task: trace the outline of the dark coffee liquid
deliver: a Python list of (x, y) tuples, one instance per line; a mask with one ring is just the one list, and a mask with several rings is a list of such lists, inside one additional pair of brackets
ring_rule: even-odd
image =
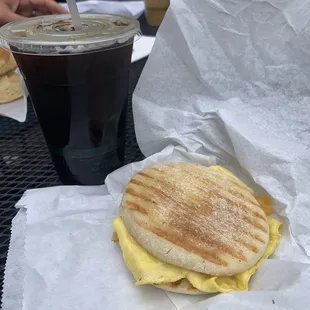
[(65, 184), (83, 184), (88, 185), (103, 184), (106, 175), (122, 165), (124, 160), (125, 126), (126, 109), (128, 97), (128, 88), (132, 49), (132, 44), (107, 50), (100, 50), (81, 54), (43, 55), (23, 54), (12, 47), (15, 58), (23, 75), (34, 107), (61, 181)]

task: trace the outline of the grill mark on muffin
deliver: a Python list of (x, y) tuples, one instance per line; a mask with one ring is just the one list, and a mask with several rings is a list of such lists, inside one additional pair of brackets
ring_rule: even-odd
[[(258, 203), (255, 203), (247, 197), (241, 193), (230, 189), (229, 190), (219, 183), (216, 182), (210, 179), (208, 179), (204, 177), (202, 177), (199, 181), (206, 185), (210, 186), (210, 183), (215, 186), (220, 188), (234, 196), (239, 198), (241, 200), (237, 202), (239, 203), (234, 202), (233, 199), (228, 197), (222, 196), (218, 193), (214, 192), (212, 194), (217, 196), (218, 197), (225, 199), (233, 205), (231, 206), (238, 207), (247, 211), (253, 215), (254, 216), (256, 216), (265, 221), (266, 220), (264, 216), (256, 211), (251, 210), (246, 204), (246, 203), (242, 201), (246, 201), (251, 204), (255, 206), (260, 207)], [(185, 171), (194, 177), (197, 177), (194, 173), (185, 169)], [(206, 191), (202, 188), (198, 188), (201, 190)]]
[(148, 211), (139, 204), (135, 202), (127, 200), (126, 203), (126, 204), (128, 208), (136, 211), (143, 214), (147, 215), (148, 213)]
[[(230, 223), (223, 221), (220, 228), (218, 228), (218, 235), (219, 234), (221, 234), (221, 229), (225, 230), (238, 231), (245, 236), (243, 237), (245, 238), (250, 237), (255, 240), (265, 244), (265, 241), (258, 236), (252, 233), (250, 228), (243, 228), (239, 225), (234, 224), (234, 220)], [(236, 244), (235, 246), (241, 245), (256, 253), (258, 253), (258, 248), (253, 245), (249, 244), (251, 243), (246, 242), (239, 237), (237, 237), (233, 236), (232, 238)], [(216, 232), (217, 228), (213, 226), (211, 221), (211, 226), (214, 232), (215, 230)], [(233, 217), (237, 217), (238, 219), (238, 214), (232, 214), (231, 216)]]
[[(250, 197), (241, 192), (236, 188), (228, 190), (224, 184), (215, 182), (212, 178), (214, 174), (205, 179), (204, 174), (190, 173), (184, 169), (189, 176), (184, 175), (188, 182), (194, 182), (197, 191), (206, 192), (203, 187), (201, 188), (202, 183), (207, 186), (214, 185), (224, 191), (223, 196), (219, 193), (209, 191), (207, 195), (203, 196), (198, 193), (189, 198), (189, 203), (184, 202), (182, 194), (187, 192), (184, 182), (180, 188), (174, 188), (174, 182), (178, 181), (179, 174), (182, 175), (182, 170), (173, 167), (177, 173), (171, 176), (169, 171), (164, 171), (160, 168), (152, 167), (143, 172), (138, 173), (137, 175), (152, 180), (151, 184), (146, 180), (133, 178), (130, 183), (143, 187), (146, 191), (147, 196), (143, 196), (149, 201), (153, 200), (149, 198), (153, 195), (158, 197), (160, 203), (154, 205), (156, 211), (160, 213), (164, 211), (169, 212), (169, 216), (172, 220), (171, 225), (175, 230), (171, 232), (170, 226), (165, 229), (158, 228), (161, 222), (155, 221), (159, 218), (155, 217), (156, 212), (152, 216), (152, 222), (155, 227), (151, 227), (144, 223), (147, 230), (162, 231), (162, 235), (152, 232), (162, 238), (170, 241), (189, 251), (202, 256), (196, 252), (194, 248), (210, 254), (210, 249), (204, 250), (207, 245), (213, 250), (229, 254), (234, 257), (246, 262), (247, 260), (240, 249), (240, 245), (255, 253), (259, 252), (258, 248), (239, 238), (229, 237), (220, 232), (206, 239), (201, 236), (208, 227), (215, 229), (207, 222), (205, 226), (201, 226), (202, 221), (199, 220), (199, 216), (204, 216), (209, 215), (215, 205), (211, 202), (207, 201), (206, 197), (217, 200), (224, 199), (227, 207), (234, 206), (227, 211), (233, 217), (237, 217), (245, 222), (243, 228), (229, 224), (229, 219), (225, 221), (225, 226), (220, 227), (223, 231), (232, 229), (256, 240), (262, 243), (267, 243), (258, 234), (252, 233), (250, 229), (254, 226), (257, 229), (267, 233), (267, 229), (259, 223), (255, 224), (255, 219), (263, 219), (266, 223), (266, 218), (257, 211), (250, 208), (251, 206), (261, 208), (257, 201), (253, 202)], [(182, 214), (186, 214), (189, 207), (195, 218), (190, 216), (183, 219)], [(170, 233), (174, 233), (180, 244), (171, 239)], [(239, 186), (239, 184), (232, 181), (233, 177), (229, 177), (227, 182), (234, 183), (233, 185)], [(227, 181), (221, 174), (216, 171), (219, 175), (222, 183)], [(236, 201), (230, 197), (226, 197), (225, 193), (237, 197)], [(182, 235), (188, 236), (184, 247)], [(235, 255), (226, 252), (226, 249), (233, 251)], [(244, 191), (248, 192), (245, 187), (240, 186)], [(169, 178), (160, 175), (165, 173)], [(185, 246), (192, 248), (192, 250), (188, 250)], [(248, 201), (245, 203), (241, 200), (243, 199)], [(219, 211), (223, 212), (220, 206)], [(173, 198), (169, 196), (173, 193)], [(230, 244), (229, 240), (234, 240)]]
[[(216, 192), (212, 192), (212, 195), (222, 199), (225, 199), (232, 207), (237, 208), (243, 211), (246, 211), (254, 217), (257, 217), (266, 222), (266, 217), (258, 212), (252, 210), (248, 207), (244, 201), (246, 201), (256, 206), (256, 207), (260, 207), (259, 204), (255, 204), (251, 201), (245, 196), (241, 194), (240, 195), (236, 192), (232, 190), (228, 190), (214, 181), (210, 180), (207, 180), (211, 183), (216, 186), (220, 187), (232, 195), (237, 197), (241, 200), (237, 202), (232, 199), (234, 198), (226, 197), (226, 196)], [(208, 195), (210, 195), (210, 191), (206, 192), (203, 188), (199, 188), (199, 190), (203, 191)], [(211, 185), (204, 181), (205, 179), (200, 180), (206, 185)]]
[(258, 253), (259, 252), (258, 248), (253, 245), (250, 244), (244, 241), (238, 240), (238, 242), (251, 251), (255, 253)]
[[(157, 180), (156, 177), (153, 176), (147, 173), (143, 172), (139, 172), (137, 175), (150, 179), (155, 180)], [(156, 168), (151, 167), (151, 168), (148, 169), (151, 170), (158, 172), (162, 174), (166, 174), (166, 172)]]
[[(219, 198), (224, 199), (234, 207), (236, 207), (241, 210), (244, 211), (248, 211), (252, 216), (256, 216), (266, 222), (266, 218), (257, 212), (252, 210), (251, 211), (248, 207), (244, 206), (246, 207), (241, 206), (231, 199), (227, 197), (223, 196), (222, 196), (214, 191), (212, 192), (213, 196), (217, 196)], [(146, 185), (141, 182), (137, 180), (134, 179), (132, 180), (134, 184), (148, 188), (153, 191), (158, 192), (159, 190), (155, 187), (150, 185)], [(253, 223), (253, 220), (249, 219), (246, 215), (247, 220), (245, 221), (252, 226), (254, 225), (257, 228), (267, 233), (267, 231), (262, 225)], [(170, 199), (177, 203), (175, 200), (170, 197), (165, 193), (162, 190), (160, 195), (165, 194), (165, 197)], [(204, 189), (199, 187), (198, 189), (203, 192), (207, 194), (206, 195), (210, 196), (210, 192), (206, 192)], [(154, 177), (151, 178), (157, 181), (162, 182), (162, 180), (155, 179)], [(261, 241), (262, 243), (266, 243), (260, 239), (255, 238), (255, 239)], [(206, 212), (207, 214), (210, 213), (211, 209), (212, 208), (208, 208), (209, 212)], [(211, 204), (207, 204), (205, 200), (204, 199), (205, 205), (211, 206), (209, 205)], [(215, 185), (219, 185), (217, 184), (211, 180), (211, 182)], [(203, 182), (204, 184), (209, 185), (207, 182)], [(187, 207), (192, 207), (187, 204)], [(241, 215), (242, 219), (245, 217)], [(153, 168), (153, 170), (159, 170)], [(243, 197), (244, 200), (247, 197)], [(207, 211), (207, 209), (204, 210)], [(235, 215), (237, 215), (236, 212)]]
[[(266, 217), (260, 214), (259, 212), (255, 211), (253, 214), (257, 217), (265, 221), (266, 221)], [(258, 207), (260, 207), (259, 205)]]
[(235, 224), (231, 225), (235, 228), (237, 228), (241, 231), (240, 232), (247, 236), (249, 236), (253, 239), (254, 239), (259, 242), (265, 244), (265, 242), (261, 237), (256, 234), (254, 234), (248, 229), (243, 229), (237, 225)]
[[(224, 199), (229, 203), (230, 203), (232, 207), (237, 208), (243, 211), (247, 211), (249, 213), (254, 217), (257, 217), (266, 222), (266, 220), (265, 216), (262, 215), (256, 211), (251, 210), (249, 207), (247, 207), (243, 201), (239, 201), (237, 202), (230, 198), (222, 195), (213, 191), (211, 197), (213, 194), (213, 198), (215, 196), (219, 198)], [(198, 187), (198, 191), (199, 190), (203, 192), (210, 197), (210, 191), (205, 191), (204, 188)], [(242, 198), (243, 200), (247, 200), (249, 203), (253, 203), (246, 198), (248, 197), (243, 196)], [(219, 185), (211, 180), (210, 179), (210, 183), (212, 183), (216, 186)], [(207, 182), (203, 182), (203, 180), (199, 180), (202, 181), (204, 184), (209, 185)], [(228, 190), (229, 193), (232, 193), (232, 195), (236, 194)], [(257, 205), (255, 205), (259, 207), (261, 206)], [(160, 181), (162, 180), (158, 180), (156, 181)], [(156, 180), (155, 178), (152, 179)]]
[(221, 260), (226, 263), (226, 262), (213, 253), (207, 250), (202, 250), (201, 247), (195, 245), (196, 242), (193, 240), (198, 240), (204, 244), (209, 246), (212, 250), (211, 251), (215, 249), (225, 254), (229, 254), (234, 257), (244, 262), (248, 262), (241, 250), (237, 251), (231, 246), (227, 244), (219, 239), (219, 234), (201, 236), (200, 232), (194, 233), (189, 231), (188, 238), (184, 239), (182, 236), (180, 239), (180, 235), (175, 229), (179, 229), (183, 233), (190, 229), (186, 222), (183, 226), (178, 224), (178, 227), (167, 227), (167, 229), (164, 229), (146, 224), (138, 220), (135, 220), (138, 225), (162, 238), (167, 240), (189, 251), (198, 255), (206, 260), (208, 260), (216, 264), (221, 265), (217, 260), (212, 259), (212, 255), (216, 256)]
[[(253, 234), (250, 227), (246, 228), (246, 227), (243, 228), (239, 226), (234, 224), (234, 220), (230, 223), (225, 223), (223, 220), (222, 225), (222, 226), (226, 226), (226, 229), (230, 229), (234, 228), (235, 231), (239, 231), (244, 234), (244, 235), (249, 236), (258, 241), (262, 243), (265, 243), (264, 239), (263, 241), (259, 236)], [(238, 220), (238, 218), (244, 220), (244, 214), (236, 212), (236, 210), (230, 210), (232, 219), (233, 217), (237, 219), (235, 220)], [(252, 226), (253, 226), (253, 221), (252, 218), (250, 222), (247, 221), (248, 224)], [(203, 203), (204, 201), (204, 205), (207, 205), (208, 204), (208, 200), (202, 200)], [(265, 219), (263, 220), (267, 223)], [(236, 242), (238, 241), (236, 240), (235, 240)], [(261, 224), (256, 224), (259, 225)]]
[(167, 172), (158, 168), (153, 166), (154, 167), (150, 167), (149, 170), (157, 171), (158, 172), (162, 174), (167, 174)]
[[(236, 197), (240, 199), (240, 200), (244, 200), (246, 201), (253, 206), (258, 207), (259, 207), (259, 205), (255, 199), (246, 195), (245, 195), (242, 193), (240, 193), (235, 190), (231, 188), (232, 189), (225, 189), (227, 192)], [(250, 207), (244, 206), (246, 209), (252, 212), (254, 211), (249, 208)], [(216, 186), (216, 182), (215, 181), (211, 181), (215, 184)]]
[(126, 188), (125, 193), (129, 194), (130, 195), (141, 199), (148, 202), (152, 203), (156, 202), (150, 198), (146, 195), (145, 195), (142, 193), (140, 193), (136, 191), (132, 188)]
[[(208, 167), (204, 167), (206, 171), (206, 174), (203, 174), (203, 176), (207, 176), (208, 175), (210, 180), (210, 175), (214, 177), (215, 176), (223, 181), (224, 181), (229, 178), (229, 182), (234, 184), (234, 186), (238, 187), (240, 191), (246, 191), (252, 195), (253, 194), (253, 190), (252, 190), (245, 184), (240, 181), (239, 181), (233, 176), (228, 175), (221, 171)], [(183, 169), (183, 170), (188, 172), (193, 173), (193, 170), (185, 166), (181, 168)], [(200, 169), (202, 168), (197, 165), (194, 165), (195, 168)], [(171, 167), (177, 168), (177, 165), (176, 167), (175, 164)]]
[[(243, 190), (247, 191), (248, 193), (252, 194), (255, 192), (240, 180), (234, 176), (227, 174), (226, 175), (223, 171), (219, 171), (215, 169), (211, 168), (210, 168), (212, 176), (213, 175), (215, 175), (224, 180), (226, 179), (224, 178), (229, 178), (230, 182), (234, 184), (236, 186)], [(232, 172), (228, 170), (228, 171), (232, 173)]]
[[(136, 185), (141, 186), (148, 189), (161, 198), (168, 199), (178, 206), (184, 206), (188, 208), (192, 208), (193, 210), (193, 205), (195, 204), (194, 200), (192, 206), (191, 206), (183, 201), (181, 205), (177, 200), (176, 200), (168, 195), (168, 194), (152, 185), (147, 185), (133, 178), (132, 183)], [(245, 256), (241, 253), (239, 253), (236, 251), (231, 247), (223, 242), (219, 242), (216, 244), (214, 244), (214, 240), (211, 241), (210, 239), (206, 240), (202, 240), (201, 236), (199, 239), (199, 235), (198, 233), (195, 237), (192, 231), (193, 236), (210, 245), (212, 243), (213, 246), (216, 246), (223, 249), (223, 252), (228, 253), (234, 257), (239, 259), (243, 261), (247, 261), (246, 260)], [(212, 211), (212, 205), (208, 203), (207, 202), (206, 200), (202, 200), (204, 203), (204, 207), (208, 206), (208, 209), (204, 208), (205, 213), (204, 215), (208, 214), (209, 216)], [(179, 229), (184, 231), (187, 227), (182, 227), (181, 223), (178, 222), (174, 224), (179, 224)], [(175, 217), (178, 214), (172, 210), (170, 210), (171, 213), (175, 213)], [(166, 239), (172, 242), (176, 242), (167, 238)], [(241, 215), (241, 219), (245, 218), (243, 217), (245, 216)], [(237, 240), (233, 240), (237, 243), (239, 243)], [(200, 212), (196, 212), (198, 216)], [(158, 208), (160, 208), (160, 205), (157, 205)], [(249, 233), (250, 235), (250, 232), (246, 232), (247, 234)], [(238, 214), (234, 214), (235, 216)], [(161, 234), (160, 237), (162, 237)], [(264, 240), (263, 243), (265, 243)], [(179, 245), (182, 246), (182, 244)]]
[[(228, 178), (229, 176), (229, 182), (233, 182), (232, 183), (240, 188), (240, 191), (235, 191), (232, 189), (228, 189), (219, 182), (212, 180), (212, 178), (207, 173), (203, 175), (202, 175), (200, 179), (200, 182), (202, 182), (206, 185), (210, 185), (209, 183), (216, 186), (221, 188), (225, 191), (241, 199), (241, 203), (243, 203), (242, 200), (245, 200), (252, 204), (252, 205), (260, 207), (259, 203), (256, 200), (254, 196), (253, 199), (249, 199), (252, 197), (249, 197), (243, 194), (242, 190), (248, 189), (246, 185), (240, 187), (238, 182), (236, 182), (235, 178), (227, 175)], [(225, 177), (227, 176), (223, 173), (211, 168), (206, 168), (206, 171), (210, 173), (212, 177), (213, 176), (215, 175), (217, 176), (225, 182)], [(197, 174), (188, 168), (187, 167), (183, 167), (182, 169), (195, 178), (197, 178)], [(253, 212), (253, 210), (250, 210), (247, 206), (243, 206), (248, 210)], [(175, 164), (172, 164), (171, 167), (176, 168)], [(246, 191), (251, 195), (252, 195), (252, 192)], [(265, 220), (266, 219), (262, 216), (264, 218), (261, 218)]]
[[(139, 186), (143, 187), (152, 191), (152, 194), (154, 194), (161, 198), (168, 199), (178, 206), (182, 205), (188, 208), (193, 209), (193, 205), (190, 205), (183, 201), (181, 205), (177, 200), (170, 196), (162, 190), (152, 185), (147, 185), (135, 179), (132, 179), (131, 182), (132, 183)], [(160, 204), (156, 204), (158, 205), (156, 206), (160, 208)], [(205, 209), (207, 215), (207, 209)], [(160, 181), (159, 179), (158, 181)], [(171, 209), (170, 211), (172, 211)], [(194, 205), (194, 202), (193, 203)], [(209, 205), (210, 207), (210, 204)]]
[(155, 179), (153, 177), (148, 174), (143, 172), (138, 172), (140, 173), (136, 174), (150, 179)]
[(258, 241), (262, 243), (266, 243), (265, 242), (262, 238), (259, 238), (261, 237), (255, 234), (254, 236), (253, 234), (253, 238)]
[[(235, 177), (227, 175), (223, 172), (218, 171), (215, 169), (210, 168), (206, 168), (206, 174), (203, 174), (202, 177), (203, 179), (207, 179), (213, 182), (212, 177), (215, 178), (213, 177), (217, 178), (217, 181), (221, 180), (221, 181), (225, 182), (228, 178), (230, 183), (233, 183), (234, 186), (238, 187), (239, 191), (236, 193), (242, 193), (242, 191), (246, 191), (251, 194), (252, 194), (252, 190), (250, 189), (244, 184), (241, 185), (235, 178)], [(191, 174), (195, 176), (195, 174), (192, 170), (187, 167), (185, 167), (184, 170)], [(215, 182), (215, 183), (221, 187), (223, 187), (223, 185), (219, 183)]]
[(135, 221), (138, 225), (147, 230), (155, 234), (160, 237), (170, 241), (179, 246), (189, 251), (190, 252), (200, 255), (203, 259), (207, 260), (217, 265), (227, 267), (228, 263), (222, 259), (217, 255), (208, 251), (197, 248), (193, 243), (189, 244), (180, 239), (175, 233), (171, 231), (167, 231), (160, 229), (161, 228), (146, 225), (140, 221), (139, 222), (136, 218)]
[[(250, 227), (242, 227), (239, 225), (235, 224), (234, 220), (230, 223), (228, 223), (222, 222), (222, 227), (227, 230), (230, 229), (230, 230), (237, 231), (244, 235), (244, 236), (249, 237), (263, 244), (265, 244), (266, 241), (256, 234), (253, 234), (252, 231), (253, 229)], [(235, 242), (243, 245), (244, 247), (244, 240), (243, 240), (239, 238), (234, 238), (234, 240)], [(232, 214), (232, 218), (235, 215), (237, 214)]]
[[(204, 192), (208, 197), (213, 196), (211, 197), (216, 197), (220, 199), (224, 199), (230, 206), (232, 208), (238, 209), (254, 217), (257, 217), (264, 221), (266, 221), (266, 217), (257, 212), (252, 210), (246, 206), (245, 202), (241, 201), (236, 202), (231, 198), (221, 194), (214, 191), (212, 193), (209, 191), (205, 191), (204, 188), (202, 188), (198, 187), (198, 189)], [(244, 200), (246, 200), (246, 197), (244, 197)]]
[(253, 220), (246, 216), (244, 216), (243, 219), (245, 221), (251, 225), (255, 227), (259, 230), (264, 231), (262, 232), (268, 233), (268, 230), (260, 224), (258, 223), (253, 222)]
[[(238, 251), (227, 243), (225, 240), (220, 240), (220, 232), (216, 235), (214, 232), (213, 237), (210, 235), (204, 235), (200, 230), (201, 225), (196, 223), (192, 218), (192, 222), (187, 222), (184, 218), (184, 222), (183, 226), (178, 220), (171, 223), (171, 225), (174, 229), (178, 229), (183, 234), (189, 236), (189, 242), (196, 243), (194, 242), (199, 242), (202, 244), (207, 245), (212, 248), (217, 248), (216, 249), (232, 256), (245, 262), (247, 261), (246, 258), (240, 250)], [(210, 227), (215, 233), (216, 231), (211, 223), (211, 225), (206, 223), (205, 225), (210, 225)], [(175, 218), (179, 218), (177, 212), (172, 212)], [(190, 241), (191, 238), (197, 241)], [(168, 240), (172, 242), (176, 242), (173, 240)], [(196, 226), (195, 230), (191, 229)], [(166, 231), (168, 231), (170, 227), (170, 225)], [(181, 248), (183, 243), (180, 243)], [(194, 252), (199, 255), (201, 254)], [(160, 236), (164, 238), (166, 237)], [(168, 237), (168, 232), (167, 235)]]
[[(249, 187), (244, 184), (240, 183), (239, 181), (235, 179), (235, 177), (227, 175), (224, 176), (230, 177), (230, 182), (234, 184), (237, 187), (242, 190), (244, 190), (251, 194), (253, 194), (254, 191), (249, 188)], [(216, 172), (219, 174), (221, 174), (218, 171)]]

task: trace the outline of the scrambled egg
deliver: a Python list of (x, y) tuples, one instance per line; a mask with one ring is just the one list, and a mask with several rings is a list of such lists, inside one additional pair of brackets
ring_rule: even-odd
[[(197, 289), (203, 292), (210, 293), (236, 291), (243, 291), (248, 290), (248, 284), (251, 277), (259, 267), (262, 261), (270, 256), (274, 251), (281, 239), (281, 235), (279, 234), (279, 230), (282, 224), (275, 219), (268, 217), (268, 221), (270, 228), (270, 237), (268, 246), (262, 258), (254, 266), (243, 272), (232, 276), (211, 276), (186, 269), (166, 263), (156, 258), (146, 251), (129, 233), (123, 222), (122, 217), (117, 217), (113, 222), (113, 226), (114, 230), (117, 235), (125, 263), (135, 278), (137, 285), (152, 284), (170, 283), (178, 281), (182, 279), (186, 279)], [(258, 199), (267, 215), (271, 213), (270, 201), (266, 198)], [(231, 172), (221, 167), (216, 166), (211, 168), (213, 168), (235, 177)]]

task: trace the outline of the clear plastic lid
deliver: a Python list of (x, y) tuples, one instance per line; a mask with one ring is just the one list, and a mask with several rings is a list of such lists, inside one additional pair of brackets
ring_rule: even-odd
[(53, 54), (76, 52), (101, 48), (113, 48), (132, 43), (133, 38), (139, 38), (141, 35), (139, 23), (136, 19), (116, 15), (104, 14), (81, 14), (82, 30), (76, 31), (71, 20), (71, 15), (60, 15), (42, 16), (9, 23), (0, 28), (0, 38), (2, 45), (12, 49), (16, 48), (19, 52), (40, 54), (44, 53)]

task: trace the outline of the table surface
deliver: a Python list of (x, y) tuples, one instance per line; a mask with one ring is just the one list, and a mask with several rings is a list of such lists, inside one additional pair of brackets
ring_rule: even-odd
[[(48, 151), (44, 138), (31, 104), (28, 104), (28, 112), (26, 122), (20, 123), (14, 120), (0, 116), (0, 286), (0, 299), (2, 299), (2, 289), (6, 259), (11, 233), (11, 222), (17, 211), (14, 207), (16, 203), (27, 189), (61, 185), (59, 181)], [(129, 98), (125, 160), (127, 164), (144, 158), (138, 147), (135, 136), (132, 112), (132, 94), (146, 62), (146, 58), (133, 64), (131, 70)], [(157, 27), (150, 27), (146, 24), (145, 17), (143, 16), (139, 19), (143, 34), (148, 35), (156, 35)]]

